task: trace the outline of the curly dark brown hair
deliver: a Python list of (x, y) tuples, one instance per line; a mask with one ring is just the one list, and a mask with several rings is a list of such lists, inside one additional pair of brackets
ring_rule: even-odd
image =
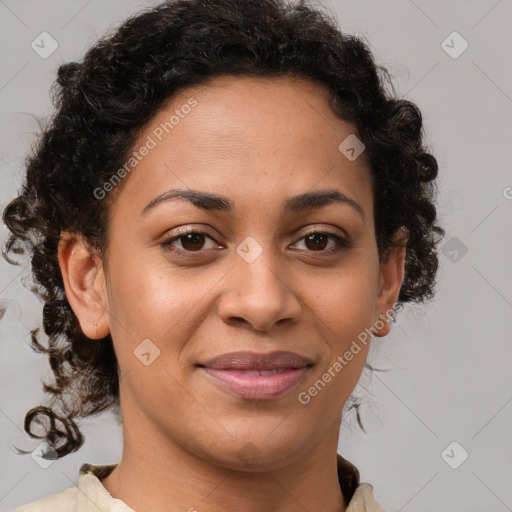
[[(407, 302), (420, 302), (432, 298), (438, 264), (437, 246), (445, 232), (436, 224), (435, 181), (439, 169), (435, 158), (423, 144), (422, 114), (414, 103), (397, 97), (387, 69), (376, 65), (367, 44), (358, 37), (341, 33), (334, 16), (302, 0), (288, 4), (283, 0), (169, 0), (132, 17), (88, 49), (82, 61), (62, 64), (51, 92), (55, 111), (26, 160), (26, 176), (20, 194), (4, 209), (3, 220), (11, 232), (2, 254), (12, 264), (12, 255), (30, 253), (35, 292), (44, 302), (42, 325), (49, 340), (47, 348), (38, 341), (38, 328), (32, 331), (32, 348), (47, 354), (56, 381), (51, 385), (43, 382), (43, 390), (51, 395), (50, 404), (29, 410), (23, 427), (30, 436), (46, 440), (60, 458), (78, 449), (85, 441), (74, 420), (120, 406), (118, 366), (110, 335), (93, 343), (85, 336), (66, 297), (57, 255), (60, 236), (63, 231), (81, 234), (94, 247), (104, 252), (107, 246), (109, 197), (104, 200), (95, 199), (94, 191), (103, 186), (125, 162), (140, 131), (175, 92), (221, 75), (270, 77), (285, 76), (308, 79), (329, 88), (331, 109), (342, 119), (354, 124), (365, 147), (372, 174), (377, 245), (381, 258), (393, 244), (392, 235), (403, 225), (409, 232), (406, 255), (404, 280), (399, 297), (399, 309)], [(47, 424), (44, 436), (31, 431), (32, 423), (41, 423), (41, 417)]]

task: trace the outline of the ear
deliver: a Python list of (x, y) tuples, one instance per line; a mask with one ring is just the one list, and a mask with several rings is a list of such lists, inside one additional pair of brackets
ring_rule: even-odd
[(58, 248), (58, 258), (64, 284), (67, 299), (78, 319), (83, 332), (89, 339), (101, 339), (110, 333), (108, 318), (108, 296), (106, 290), (106, 283), (102, 261), (98, 255), (97, 250), (92, 249), (81, 235), (62, 232)]
[(396, 305), (404, 278), (406, 247), (409, 236), (408, 231), (403, 227), (395, 232), (393, 239), (394, 244), (390, 247), (388, 252), (383, 256), (380, 264), (379, 289), (376, 306), (374, 329), (376, 336), (381, 337), (386, 336), (391, 331), (391, 315)]

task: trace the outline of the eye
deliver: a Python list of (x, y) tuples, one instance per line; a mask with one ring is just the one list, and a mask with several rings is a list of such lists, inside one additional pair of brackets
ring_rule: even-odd
[[(299, 240), (299, 242), (304, 241), (305, 250), (313, 252), (330, 253), (338, 252), (344, 249), (350, 248), (350, 243), (345, 239), (331, 233), (322, 231), (311, 231)], [(332, 245), (326, 249), (329, 244), (329, 239), (333, 240), (333, 245)]]
[(212, 241), (214, 241), (212, 237), (207, 233), (202, 231), (190, 230), (189, 232), (185, 231), (178, 235), (168, 238), (161, 244), (164, 248), (175, 247), (173, 243), (177, 242), (182, 246), (175, 248), (179, 251), (193, 252), (208, 249), (208, 247), (204, 248), (204, 237), (208, 238)]
[[(181, 230), (179, 234), (168, 238), (161, 243), (162, 247), (168, 250), (189, 253), (198, 252), (219, 246), (215, 241), (210, 233), (204, 231), (194, 230)], [(299, 240), (296, 244), (302, 241), (305, 245), (305, 249), (299, 249), (311, 252), (330, 254), (338, 252), (351, 247), (349, 242), (343, 238), (331, 233), (317, 230), (308, 233)], [(212, 247), (205, 247), (205, 238), (213, 242)], [(333, 241), (329, 248), (329, 240)], [(179, 246), (175, 246), (176, 242)]]

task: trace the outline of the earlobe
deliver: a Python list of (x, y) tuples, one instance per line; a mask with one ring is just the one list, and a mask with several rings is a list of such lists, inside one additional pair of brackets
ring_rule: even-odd
[(395, 233), (394, 240), (394, 245), (389, 248), (389, 251), (383, 259), (380, 266), (379, 287), (379, 291), (377, 299), (376, 316), (376, 336), (381, 337), (386, 336), (391, 331), (391, 321), (394, 316), (395, 307), (397, 303), (401, 287), (404, 279), (406, 247), (408, 239), (408, 231), (403, 227)]
[(82, 330), (86, 336), (92, 339), (104, 338), (109, 332), (108, 309), (108, 298), (105, 285), (105, 277), (102, 262), (96, 251), (92, 249), (81, 235), (62, 233), (58, 248), (58, 258), (64, 284), (67, 299), (78, 319)]

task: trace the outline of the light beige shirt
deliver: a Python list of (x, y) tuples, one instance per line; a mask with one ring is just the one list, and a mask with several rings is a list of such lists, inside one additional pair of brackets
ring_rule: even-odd
[[(111, 496), (101, 482), (118, 464), (102, 465), (93, 465), (85, 462), (80, 468), (78, 487), (73, 486), (59, 493), (48, 496), (16, 508), (13, 512), (136, 512), (122, 501)], [(376, 501), (373, 495), (373, 486), (368, 483), (361, 483), (359, 472), (349, 461), (338, 454), (338, 476), (341, 489), (347, 503), (346, 512), (386, 512)]]

